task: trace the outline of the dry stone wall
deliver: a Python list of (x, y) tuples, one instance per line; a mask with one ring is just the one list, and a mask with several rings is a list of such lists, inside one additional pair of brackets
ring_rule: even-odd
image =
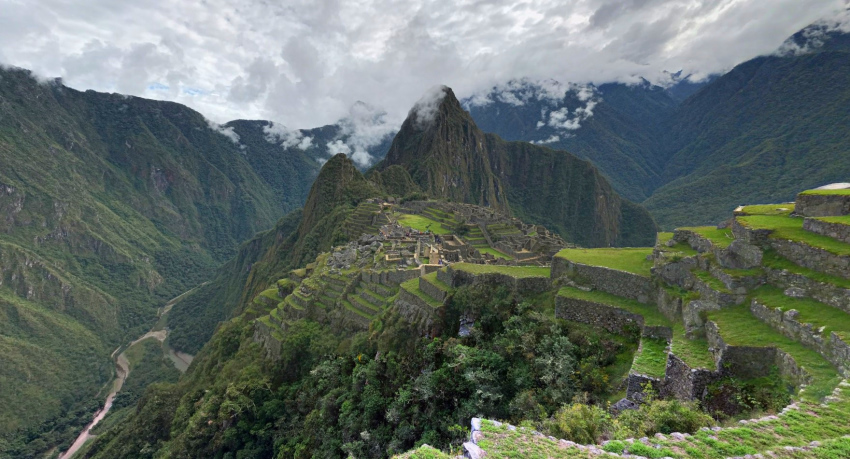
[(659, 394), (662, 397), (670, 397), (682, 400), (696, 400), (701, 399), (705, 396), (707, 387), (713, 382), (719, 378), (719, 373), (714, 369), (691, 368), (681, 359), (674, 354), (670, 353), (667, 361), (664, 378), (660, 385)]
[(787, 240), (771, 239), (770, 245), (777, 253), (798, 265), (820, 272), (844, 278), (850, 278), (850, 256), (844, 255), (837, 255), (822, 249), (813, 247), (803, 243)]
[(806, 276), (779, 269), (766, 268), (767, 279), (770, 283), (785, 289), (785, 295), (793, 297), (808, 297), (837, 308), (841, 309), (850, 314), (850, 289), (843, 288), (830, 284), (815, 281)]
[(750, 309), (753, 315), (787, 337), (796, 340), (820, 353), (823, 357), (837, 367), (840, 373), (846, 377), (850, 376), (850, 346), (833, 332), (825, 336), (820, 329), (815, 329), (811, 323), (801, 323), (798, 318), (799, 314), (794, 309), (785, 311), (779, 308), (775, 308), (753, 299)]
[(807, 231), (829, 237), (845, 243), (850, 243), (850, 225), (839, 223), (832, 223), (814, 218), (805, 218), (803, 225), (803, 229)]
[(815, 195), (799, 194), (796, 199), (795, 213), (802, 216), (811, 217), (836, 216), (850, 214), (850, 195)]
[(654, 289), (652, 283), (651, 278), (623, 271), (597, 266), (591, 266), (556, 257), (553, 261), (551, 274), (552, 280), (565, 276), (583, 285), (591, 286), (595, 289), (621, 297), (633, 299), (643, 303), (648, 303), (653, 300)]

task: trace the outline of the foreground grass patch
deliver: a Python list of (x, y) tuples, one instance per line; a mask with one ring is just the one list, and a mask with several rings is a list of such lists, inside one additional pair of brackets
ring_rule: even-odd
[(658, 378), (663, 378), (665, 373), (667, 358), (667, 344), (666, 340), (660, 339), (642, 338), (641, 342), (641, 346), (633, 361), (632, 372)]

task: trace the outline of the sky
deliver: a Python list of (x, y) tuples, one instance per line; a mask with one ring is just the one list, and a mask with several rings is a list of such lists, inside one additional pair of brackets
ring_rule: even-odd
[[(790, 34), (821, 18), (828, 18), (850, 5), (850, 0), (417, 0), (136, 0), (0, 0), (0, 64), (24, 67), (45, 78), (62, 77), (65, 84), (76, 89), (90, 89), (179, 102), (196, 109), (216, 124), (235, 119), (268, 119), (292, 129), (317, 127), (350, 116), (379, 116), (390, 125), (399, 125), (415, 102), (437, 85), (449, 85), (460, 98), (474, 95), (516, 78), (547, 79), (580, 84), (636, 81), (639, 76), (663, 85), (666, 71), (692, 74), (697, 78), (724, 71), (755, 56), (774, 52)], [(374, 111), (364, 114), (362, 100)]]

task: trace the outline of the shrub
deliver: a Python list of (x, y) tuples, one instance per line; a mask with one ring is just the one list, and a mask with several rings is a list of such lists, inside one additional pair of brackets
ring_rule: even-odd
[(563, 406), (547, 423), (547, 429), (551, 435), (584, 444), (596, 443), (609, 436), (613, 426), (612, 419), (606, 410), (596, 405), (591, 405), (582, 401)]
[(711, 426), (714, 422), (710, 416), (699, 409), (696, 403), (676, 400), (653, 400), (648, 403), (644, 404), (637, 410), (628, 410), (622, 413), (616, 420), (617, 438), (652, 436), (656, 433), (668, 434), (674, 432), (685, 432), (692, 433), (703, 427)]

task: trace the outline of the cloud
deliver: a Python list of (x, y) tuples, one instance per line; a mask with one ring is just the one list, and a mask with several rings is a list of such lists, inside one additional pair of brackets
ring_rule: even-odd
[(232, 127), (226, 127), (207, 119), (207, 123), (210, 128), (214, 131), (219, 133), (219, 134), (223, 135), (229, 139), (235, 144), (240, 145), (240, 136), (236, 133)]
[[(447, 84), (463, 99), (510, 80), (553, 81), (600, 84), (606, 82), (663, 81), (665, 70), (681, 71), (695, 79), (722, 72), (747, 59), (775, 51), (788, 36), (822, 17), (837, 30), (846, 30), (835, 12), (846, 8), (846, 0), (723, 0), (555, 0), (513, 1), (364, 0), (360, 2), (297, 0), (274, 2), (243, 0), (204, 0), (125, 2), (110, 0), (37, 0), (4, 2), (0, 23), (0, 62), (30, 69), (45, 77), (61, 77), (73, 88), (115, 92), (187, 104), (220, 124), (233, 119), (267, 119), (298, 129), (326, 125), (347, 116), (350, 107), (359, 99), (386, 110), (386, 122), (397, 127), (423, 92), (437, 84)], [(505, 93), (503, 102), (522, 104), (527, 93)], [(554, 84), (540, 87), (557, 98), (565, 90)]]
[(553, 135), (548, 138), (543, 140), (530, 141), (532, 142), (529, 142), (533, 144), (542, 145), (549, 144), (559, 142), (561, 139), (559, 135)]
[(366, 103), (359, 101), (350, 108), (348, 116), (337, 122), (340, 127), (340, 136), (345, 138), (345, 143), (350, 151), (349, 155), (358, 166), (366, 167), (372, 164), (374, 157), (369, 153), (370, 149), (379, 145), (397, 132), (397, 125), (388, 121), (387, 112)]
[(430, 88), (425, 93), (414, 105), (407, 117), (412, 117), (415, 125), (419, 129), (425, 129), (433, 123), (439, 110), (440, 105), (445, 97), (448, 89), (445, 85), (438, 85)]
[(263, 131), (267, 142), (280, 144), (284, 149), (293, 148), (297, 148), (301, 150), (306, 150), (313, 146), (313, 137), (304, 135), (300, 130), (292, 130), (279, 123), (270, 122), (263, 127)]

